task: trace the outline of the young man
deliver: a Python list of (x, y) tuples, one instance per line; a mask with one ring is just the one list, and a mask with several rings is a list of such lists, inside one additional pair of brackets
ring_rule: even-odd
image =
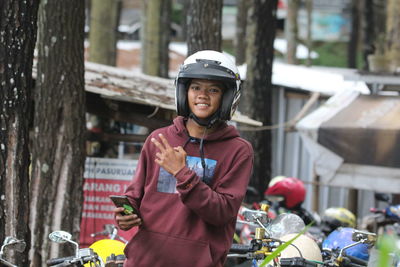
[(237, 106), (240, 95), (240, 80), (237, 68), (223, 53), (206, 50), (197, 52), (186, 59), (181, 67), (176, 80), (176, 104), (178, 117), (173, 121), (173, 125), (154, 131), (147, 139), (143, 147), (134, 179), (125, 193), (134, 207), (139, 211), (139, 215), (120, 216), (121, 208), (115, 208), (116, 221), (121, 229), (126, 230), (139, 225), (138, 233), (130, 240), (125, 249), (126, 261), (124, 266), (147, 267), (222, 267), (232, 242), (238, 209), (245, 195), (253, 164), (253, 151), (250, 143), (241, 138), (235, 128), (226, 124), (231, 118)]

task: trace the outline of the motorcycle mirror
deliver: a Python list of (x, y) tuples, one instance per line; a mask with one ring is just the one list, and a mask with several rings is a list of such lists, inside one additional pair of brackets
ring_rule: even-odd
[(108, 224), (104, 225), (104, 227), (105, 231), (111, 234), (114, 230), (116, 227), (115, 225), (111, 224)]
[(65, 231), (59, 230), (60, 231), (55, 231), (49, 234), (49, 239), (57, 243), (63, 243), (68, 242), (74, 244), (76, 252), (76, 256), (80, 255), (79, 254), (79, 244), (71, 240), (72, 236), (71, 234)]
[(11, 247), (15, 250), (19, 252), (23, 252), (24, 251), (26, 247), (26, 243), (22, 240), (19, 240), (13, 237), (9, 236), (7, 236), (4, 241), (1, 250), (2, 252), (5, 247)]
[(377, 238), (375, 233), (367, 232), (358, 230), (354, 230), (352, 234), (352, 241), (360, 242), (368, 244), (375, 244)]
[(388, 194), (384, 193), (375, 193), (374, 196), (376, 200), (380, 201), (389, 202), (390, 198), (390, 196)]
[(63, 243), (67, 242), (71, 240), (72, 236), (70, 233), (63, 231), (59, 230), (61, 231), (55, 231), (49, 234), (49, 239), (53, 241), (54, 242), (59, 243)]

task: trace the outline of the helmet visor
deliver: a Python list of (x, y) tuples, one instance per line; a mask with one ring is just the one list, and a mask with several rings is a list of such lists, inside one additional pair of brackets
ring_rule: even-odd
[(216, 62), (211, 60), (198, 60), (198, 62), (190, 64), (184, 65), (181, 68), (178, 78), (190, 78), (207, 79), (218, 80), (222, 81), (231, 82), (239, 79), (233, 71), (220, 65)]

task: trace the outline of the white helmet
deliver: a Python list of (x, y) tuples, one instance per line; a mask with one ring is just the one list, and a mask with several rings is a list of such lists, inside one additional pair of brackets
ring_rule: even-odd
[[(293, 241), (292, 245), (290, 245), (285, 249), (281, 252), (280, 258), (286, 258), (301, 257), (306, 259), (312, 261), (322, 262), (322, 254), (320, 249), (316, 242), (311, 238), (306, 235), (302, 234), (297, 239)], [(297, 234), (292, 233), (284, 236), (279, 239), (286, 242), (294, 238)]]
[(211, 125), (218, 120), (226, 121), (231, 119), (237, 107), (240, 96), (241, 84), (239, 72), (235, 64), (227, 56), (220, 52), (209, 50), (203, 50), (193, 54), (186, 59), (181, 66), (175, 82), (176, 86), (176, 110), (178, 115), (186, 117), (193, 116), (189, 108), (187, 98), (187, 89), (192, 78), (215, 80), (222, 82), (226, 88), (224, 92), (220, 108), (215, 114), (210, 117), (206, 123), (207, 125)]

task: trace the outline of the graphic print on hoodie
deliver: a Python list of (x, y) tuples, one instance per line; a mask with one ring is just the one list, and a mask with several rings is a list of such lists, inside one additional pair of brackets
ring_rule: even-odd
[[(186, 156), (186, 163), (189, 169), (193, 170), (201, 179), (205, 183), (209, 186), (213, 178), (214, 172), (217, 162), (216, 160), (209, 159), (205, 158), (206, 167), (205, 176), (203, 179), (203, 168), (201, 162), (201, 157)], [(160, 169), (157, 186), (157, 191), (165, 193), (178, 193), (176, 186), (176, 178), (171, 174), (161, 167)]]

